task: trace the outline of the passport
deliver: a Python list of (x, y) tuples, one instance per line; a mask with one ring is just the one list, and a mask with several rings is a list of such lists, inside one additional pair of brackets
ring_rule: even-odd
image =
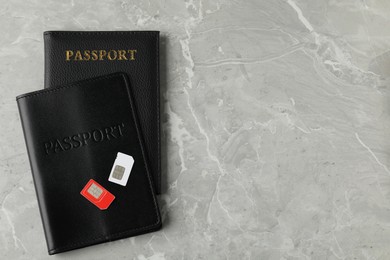
[(159, 194), (161, 190), (160, 117), (159, 41), (159, 31), (48, 31), (44, 32), (45, 88), (54, 88), (76, 81), (122, 71), (127, 75), (133, 90), (135, 104), (140, 124), (141, 134), (145, 144), (146, 155), (149, 162), (156, 193)]
[[(146, 150), (142, 137), (131, 86), (125, 73), (115, 73), (70, 84), (41, 90), (21, 95), (16, 98), (27, 148), (32, 173), (49, 254), (54, 254), (91, 245), (151, 232), (161, 228), (161, 219), (152, 179), (146, 157)], [(109, 181), (110, 172), (115, 164), (132, 171), (125, 183), (119, 184)], [(116, 161), (119, 152), (124, 159)], [(121, 175), (115, 177), (121, 180)]]

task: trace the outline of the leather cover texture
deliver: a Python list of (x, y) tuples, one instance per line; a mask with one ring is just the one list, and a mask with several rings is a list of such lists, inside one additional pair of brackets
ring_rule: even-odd
[(159, 31), (154, 31), (48, 31), (44, 33), (45, 55), (45, 88), (50, 88), (89, 78), (122, 71), (128, 75), (133, 91), (143, 137), (146, 145), (147, 157), (150, 163), (150, 167), (157, 194), (160, 194), (160, 174), (161, 170), (160, 161), (160, 145), (159, 76)]
[[(45, 233), (49, 255), (104, 242), (154, 231), (161, 227), (161, 220), (150, 173), (145, 158), (143, 143), (130, 87), (126, 74), (118, 73), (87, 80), (56, 88), (41, 90), (18, 96), (17, 100), (41, 215)], [(134, 164), (126, 187), (107, 181), (118, 151), (134, 157)], [(85, 198), (80, 193), (91, 178), (116, 197), (107, 209), (101, 210)]]

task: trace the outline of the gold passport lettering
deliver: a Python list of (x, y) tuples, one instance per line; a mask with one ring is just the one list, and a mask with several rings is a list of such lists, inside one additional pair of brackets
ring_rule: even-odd
[(132, 61), (136, 59), (136, 55), (137, 51), (136, 49), (131, 49), (127, 50), (73, 50), (67, 50), (65, 51), (65, 55), (66, 61), (87, 61), (108, 60), (112, 61), (116, 60), (123, 61)]

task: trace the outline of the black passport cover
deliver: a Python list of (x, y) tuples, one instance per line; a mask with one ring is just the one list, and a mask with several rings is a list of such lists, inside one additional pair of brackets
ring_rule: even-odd
[[(130, 87), (125, 74), (117, 73), (51, 89), (42, 90), (18, 96), (17, 100), (41, 215), (49, 254), (53, 254), (103, 242), (150, 232), (161, 228), (161, 219), (151, 179), (145, 157)], [(82, 196), (80, 192), (90, 179), (94, 179), (116, 197), (107, 210), (101, 210)], [(134, 158), (134, 164), (126, 187), (107, 181), (118, 151), (130, 155)]]
[(159, 85), (159, 31), (107, 31), (103, 32), (95, 31), (49, 31), (44, 33), (45, 55), (45, 88), (55, 87), (88, 78), (119, 72), (127, 73), (133, 90), (135, 103), (139, 114), (140, 126), (146, 147), (147, 156), (149, 161), (156, 192), (160, 194), (160, 166), (160, 160)]

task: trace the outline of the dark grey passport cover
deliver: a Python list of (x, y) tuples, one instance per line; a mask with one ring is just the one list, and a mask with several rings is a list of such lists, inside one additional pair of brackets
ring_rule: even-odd
[[(49, 253), (54, 254), (90, 245), (150, 232), (161, 228), (161, 219), (151, 177), (146, 160), (137, 117), (130, 87), (125, 74), (113, 74), (91, 79), (52, 89), (46, 89), (18, 96), (17, 101), (25, 138)], [(95, 180), (116, 197), (106, 210), (101, 210), (85, 198), (80, 193), (90, 179)], [(109, 176), (118, 152), (133, 156), (134, 164), (126, 187), (108, 181)]]

